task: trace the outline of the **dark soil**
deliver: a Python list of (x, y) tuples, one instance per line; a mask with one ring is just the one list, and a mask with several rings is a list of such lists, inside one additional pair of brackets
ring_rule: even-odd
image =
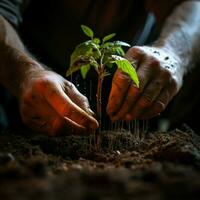
[(85, 200), (138, 199), (146, 200), (150, 199), (154, 200), (161, 199), (200, 199), (200, 137), (187, 128), (184, 130), (176, 130), (166, 133), (157, 132), (152, 134), (148, 133), (142, 140), (138, 140), (134, 135), (127, 133), (118, 133), (108, 132), (102, 134), (101, 149), (98, 153), (94, 145), (94, 138), (90, 137), (74, 137), (70, 136), (55, 138), (33, 134), (28, 131), (16, 131), (11, 130), (5, 131), (0, 134), (0, 200), (14, 199), (15, 200), (25, 200), (29, 199), (38, 200), (62, 200), (67, 199), (72, 200), (81, 199)]

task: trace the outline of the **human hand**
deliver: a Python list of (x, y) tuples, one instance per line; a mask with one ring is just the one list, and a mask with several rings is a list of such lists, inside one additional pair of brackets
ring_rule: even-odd
[(117, 70), (113, 78), (112, 85), (107, 107), (107, 111), (112, 121), (121, 120), (131, 121), (134, 119), (148, 119), (158, 115), (165, 109), (167, 105), (173, 97), (179, 90), (182, 84), (183, 75), (183, 71), (181, 68), (180, 60), (175, 54), (170, 51), (156, 47), (150, 47), (145, 46), (141, 47), (133, 47), (129, 49), (125, 56), (130, 62), (135, 62), (137, 72), (140, 83), (139, 89), (132, 82), (129, 76), (121, 71)]
[(98, 122), (92, 117), (93, 113), (90, 109), (89, 104), (87, 98), (80, 93), (73, 84), (54, 72), (45, 70), (39, 70), (41, 71), (31, 72), (27, 77), (23, 84), (22, 88), (22, 92), (20, 96), (20, 110), (22, 119), (24, 123), (33, 129), (37, 131), (45, 133), (52, 136), (60, 134), (89, 134), (93, 130), (98, 129)]

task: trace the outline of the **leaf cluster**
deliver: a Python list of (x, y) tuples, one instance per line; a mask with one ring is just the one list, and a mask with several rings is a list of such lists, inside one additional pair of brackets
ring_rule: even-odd
[(87, 74), (92, 67), (97, 71), (98, 75), (102, 75), (105, 76), (109, 74), (106, 71), (106, 67), (110, 68), (116, 65), (122, 71), (130, 76), (134, 84), (139, 88), (139, 81), (134, 67), (128, 60), (124, 58), (124, 52), (122, 47), (131, 47), (128, 43), (121, 41), (117, 41), (111, 42), (110, 40), (117, 34), (113, 33), (106, 36), (102, 39), (94, 37), (94, 33), (91, 28), (81, 24), (81, 28), (85, 35), (90, 39), (82, 43), (77, 46), (71, 55), (70, 60), (70, 66), (66, 74), (68, 76), (77, 71), (80, 70), (81, 74), (84, 79), (86, 78)]

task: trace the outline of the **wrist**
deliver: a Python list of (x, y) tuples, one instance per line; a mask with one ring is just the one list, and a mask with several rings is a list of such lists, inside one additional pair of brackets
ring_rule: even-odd
[(8, 45), (0, 45), (0, 55), (2, 59), (1, 58), (0, 69), (0, 80), (5, 87), (9, 89), (11, 93), (12, 93), (17, 97), (19, 97), (21, 93), (22, 87), (28, 78), (33, 72), (40, 71), (44, 70), (44, 68), (27, 54), (23, 52)]
[(159, 42), (154, 43), (153, 46), (154, 47), (159, 49), (165, 53), (166, 57), (167, 60), (168, 58), (171, 62), (171, 67), (175, 66), (177, 67), (173, 70), (175, 70), (177, 74), (178, 73), (180, 77), (183, 77), (187, 70), (186, 71), (187, 67), (187, 62), (186, 57), (182, 57), (179, 53), (174, 47), (169, 44), (162, 42), (164, 43), (157, 41)]

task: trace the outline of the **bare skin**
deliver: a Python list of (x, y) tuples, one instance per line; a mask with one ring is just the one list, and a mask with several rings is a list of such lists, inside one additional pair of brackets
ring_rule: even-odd
[(41, 71), (32, 73), (28, 80), (26, 79), (23, 86), (22, 93), (20, 97), (20, 109), (23, 122), (27, 124), (32, 128), (38, 131), (46, 133), (50, 135), (61, 134), (86, 134), (90, 133), (98, 127), (97, 121), (92, 117), (93, 113), (90, 109), (89, 104), (87, 98), (80, 93), (73, 84), (63, 78), (59, 75), (51, 71)]
[(20, 106), (20, 110), (23, 122), (30, 127), (38, 131), (49, 135), (68, 134), (87, 134), (98, 128), (98, 123), (92, 115), (94, 114), (90, 109), (87, 98), (81, 94), (79, 92), (74, 85), (63, 78), (59, 75), (45, 68), (27, 53), (17, 34), (8, 22), (2, 17), (0, 19), (0, 31), (1, 29), (0, 38), (0, 52), (2, 60), (0, 66), (0, 80), (14, 95), (18, 97)]
[(197, 46), (200, 42), (200, 24), (198, 23), (200, 20), (200, 2), (196, 2), (186, 2), (181, 4), (168, 19), (165, 23), (160, 38), (151, 46), (133, 47), (126, 52), (126, 57), (131, 61), (136, 61), (137, 71), (140, 82), (140, 87), (139, 89), (134, 86), (129, 77), (118, 70), (114, 76), (111, 90), (107, 107), (107, 111), (113, 121), (120, 120), (132, 121), (134, 119), (148, 119), (157, 116), (163, 111), (174, 96), (181, 89), (184, 74), (188, 71), (195, 62), (195, 56), (199, 51)]
[[(140, 81), (140, 89), (135, 88), (128, 76), (119, 71), (116, 72), (113, 79), (112, 87), (107, 108), (107, 112), (113, 120), (123, 119), (130, 121), (136, 118), (150, 118), (159, 114), (167, 105), (180, 88), (182, 84), (183, 75), (188, 71), (197, 51), (197, 40), (199, 40), (200, 2), (194, 2), (183, 3), (169, 18), (164, 25), (162, 33), (158, 41), (151, 47), (133, 47), (127, 52), (126, 56), (130, 61), (137, 60), (137, 70)], [(25, 49), (23, 44), (15, 31), (9, 23), (2, 17), (0, 17), (0, 54), (1, 58), (0, 69), (0, 81), (6, 87), (19, 99), (20, 109), (23, 122), (38, 131), (51, 135), (57, 135), (61, 133), (83, 134), (89, 130), (94, 130), (98, 128), (98, 123), (92, 116), (92, 111), (90, 110), (87, 98), (80, 94), (73, 84), (69, 82), (57, 74), (47, 69), (29, 55)]]

